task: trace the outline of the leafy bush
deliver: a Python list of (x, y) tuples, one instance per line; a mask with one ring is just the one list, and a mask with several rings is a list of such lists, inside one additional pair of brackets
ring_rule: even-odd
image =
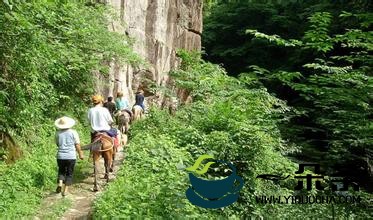
[(82, 2), (63, 1), (65, 2), (43, 1), (36, 2), (14, 1), (10, 5), (8, 1), (0, 1), (0, 28), (1, 32), (0, 39), (0, 72), (0, 130), (11, 132), (12, 129), (16, 129), (18, 134), (23, 131), (48, 117), (56, 117), (62, 106), (67, 106), (68, 110), (75, 111), (78, 115), (83, 114), (80, 110), (86, 103), (94, 90), (94, 83), (93, 70), (106, 74), (108, 67), (102, 63), (110, 61), (114, 58), (119, 61), (125, 61), (138, 64), (140, 59), (132, 52), (130, 41), (122, 34), (107, 30), (108, 23), (112, 16), (105, 7), (100, 4), (86, 5)]
[(139, 134), (132, 139), (133, 143), (128, 147), (128, 154), (122, 168), (119, 172), (119, 177), (107, 188), (105, 193), (95, 202), (95, 217), (100, 218), (111, 218), (119, 216), (125, 217), (150, 218), (161, 218), (166, 216), (171, 219), (179, 217), (179, 213), (183, 212), (186, 217), (192, 218), (201, 217), (202, 210), (191, 205), (185, 198), (184, 193), (187, 186), (187, 176), (185, 172), (181, 170), (177, 170), (177, 167), (185, 167), (184, 163), (192, 160), (190, 154), (184, 149), (177, 148), (173, 140), (169, 137), (165, 135), (143, 134)]
[[(37, 131), (34, 135), (29, 137), (20, 142), (27, 143), (27, 145), (22, 147), (29, 150), (23, 158), (10, 166), (4, 167), (0, 172), (0, 218), (18, 218), (32, 215), (36, 211), (38, 206), (46, 191), (50, 192), (54, 190), (56, 185), (57, 171), (56, 155), (57, 149), (54, 139), (54, 132), (53, 121), (48, 121), (49, 126), (45, 124), (42, 130)], [(87, 126), (84, 127), (80, 124), (77, 125), (77, 130), (80, 135), (82, 143), (88, 143), (89, 139), (89, 130)], [(77, 166), (86, 166), (87, 164), (78, 161)]]
[(373, 36), (368, 27), (371, 22), (366, 14), (353, 14), (345, 12), (340, 15), (338, 19), (345, 20), (352, 19), (356, 21), (355, 29), (347, 29), (341, 34), (329, 35), (331, 24), (334, 18), (328, 12), (318, 12), (309, 17), (310, 28), (305, 32), (303, 39), (296, 44), (288, 43), (295, 40), (285, 40), (278, 36), (268, 35), (251, 30), (247, 32), (253, 34), (258, 38), (265, 39), (279, 46), (284, 46), (283, 42), (290, 47), (294, 47), (301, 53), (313, 53), (315, 58), (302, 66), (298, 72), (280, 71), (261, 73), (257, 75), (265, 81), (275, 82), (293, 90), (298, 94), (296, 100), (293, 96), (293, 106), (299, 110), (289, 127), (284, 129), (288, 137), (302, 145), (303, 157), (308, 157), (315, 161), (319, 161), (330, 168), (330, 173), (337, 171), (353, 176), (361, 185), (372, 191), (373, 175), (371, 168), (372, 150), (372, 131), (370, 122), (372, 109), (371, 104), (373, 79), (371, 74), (372, 70), (372, 58), (370, 54), (373, 43)]
[[(13, 137), (22, 148), (24, 157), (9, 166), (0, 161), (0, 218), (18, 218), (31, 215), (36, 211), (45, 190), (49, 191), (54, 189), (56, 177), (55, 147), (53, 121), (63, 115), (72, 115), (76, 119), (86, 119), (87, 102), (94, 91), (94, 82), (93, 71), (97, 71), (101, 74), (107, 74), (108, 66), (103, 64), (113, 61), (141, 64), (139, 57), (132, 52), (130, 39), (119, 33), (108, 31), (108, 22), (115, 17), (103, 4), (86, 4), (82, 1), (0, 1), (0, 133), (6, 133)], [(89, 135), (87, 128), (78, 127), (83, 142), (87, 143)], [(0, 154), (7, 154), (1, 149)], [(88, 165), (80, 163), (78, 166)]]
[(372, 161), (373, 157), (372, 126), (372, 58), (372, 1), (360, 1), (356, 0), (344, 1), (264, 1), (258, 0), (238, 1), (205, 0), (205, 10), (202, 44), (206, 51), (204, 55), (209, 61), (223, 65), (231, 75), (244, 77), (250, 85), (265, 86), (269, 92), (284, 100), (295, 110), (294, 119), (282, 126), (284, 138), (290, 140), (300, 146), (301, 152), (297, 155), (301, 160), (316, 161), (329, 168), (329, 173), (343, 173), (352, 177), (369, 191), (373, 192), (373, 180)]
[[(173, 72), (177, 85), (183, 88), (193, 88), (192, 94), (197, 101), (180, 109), (173, 118), (164, 111), (153, 109), (145, 120), (137, 123), (131, 128), (131, 136), (126, 158), (118, 177), (105, 191), (95, 203), (94, 208), (94, 217), (99, 218), (146, 218), (201, 218), (205, 219), (218, 218), (229, 218), (234, 219), (254, 217), (277, 218), (294, 218), (313, 217), (316, 212), (320, 218), (330, 218), (334, 209), (338, 216), (368, 216), (358, 208), (341, 206), (332, 207), (324, 204), (312, 206), (304, 205), (300, 206), (288, 205), (260, 204), (256, 202), (255, 196), (266, 195), (288, 196), (296, 194), (293, 190), (296, 181), (289, 179), (278, 184), (256, 178), (257, 175), (266, 173), (289, 174), (297, 170), (297, 166), (283, 155), (290, 150), (281, 138), (277, 123), (282, 119), (281, 114), (289, 110), (287, 106), (281, 101), (270, 95), (264, 89), (247, 89), (246, 84), (227, 76), (221, 67), (204, 62), (193, 55), (186, 60), (194, 60), (180, 70)], [(246, 186), (241, 190), (239, 201), (224, 209), (202, 209), (192, 205), (186, 200), (185, 193), (189, 182), (184, 168), (193, 165), (194, 161), (202, 154), (209, 154), (219, 159), (232, 161), (236, 164), (238, 175), (243, 177)], [(317, 192), (301, 193), (315, 195)], [(189, 56), (185, 53), (181, 56)]]

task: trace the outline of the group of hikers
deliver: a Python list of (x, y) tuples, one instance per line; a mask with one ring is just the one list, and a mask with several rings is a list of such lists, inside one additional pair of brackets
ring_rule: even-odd
[[(56, 193), (62, 193), (63, 196), (67, 195), (68, 191), (68, 187), (72, 184), (72, 179), (77, 155), (77, 151), (80, 159), (84, 159), (83, 153), (80, 144), (80, 139), (78, 133), (72, 128), (75, 124), (75, 120), (67, 116), (63, 116), (55, 121), (55, 125), (57, 129), (55, 137), (56, 144), (58, 147), (57, 153), (58, 177)], [(114, 124), (114, 117), (116, 112), (127, 111), (131, 116), (132, 114), (128, 100), (124, 97), (122, 92), (118, 92), (114, 103), (113, 101), (113, 97), (109, 96), (105, 104), (102, 95), (94, 95), (92, 98), (93, 107), (88, 110), (88, 118), (91, 128), (91, 142), (94, 142), (96, 135), (104, 133), (113, 138), (113, 139), (117, 137), (117, 130), (111, 126)], [(134, 106), (141, 106), (142, 110), (145, 111), (144, 100), (144, 93), (141, 89), (136, 93)], [(119, 142), (113, 142), (117, 145)]]
[[(114, 116), (114, 114), (116, 111), (120, 111), (125, 110), (131, 113), (130, 106), (128, 100), (123, 96), (123, 92), (118, 92), (117, 95), (117, 99), (116, 97), (115, 102), (113, 102), (113, 98), (114, 97), (110, 96), (107, 98), (107, 102), (104, 103), (103, 106), (108, 109), (111, 115)], [(135, 98), (135, 102), (134, 106), (137, 105), (142, 107), (143, 111), (145, 111), (144, 100), (144, 94), (143, 90), (140, 89), (136, 94)]]

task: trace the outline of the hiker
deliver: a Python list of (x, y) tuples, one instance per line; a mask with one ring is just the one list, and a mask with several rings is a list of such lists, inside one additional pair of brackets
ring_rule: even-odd
[(104, 107), (108, 109), (112, 117), (114, 116), (114, 113), (116, 109), (116, 105), (113, 101), (113, 97), (111, 96), (110, 95), (107, 99), (107, 102), (104, 103)]
[(117, 95), (117, 97), (115, 101), (116, 109), (118, 111), (125, 110), (125, 109), (129, 110), (129, 103), (127, 99), (123, 96), (123, 92), (118, 92)]
[(105, 133), (114, 139), (117, 135), (117, 133), (116, 129), (110, 127), (113, 122), (113, 120), (110, 113), (108, 109), (103, 107), (103, 103), (102, 105), (103, 100), (102, 96), (98, 95), (94, 95), (92, 98), (92, 102), (94, 105), (94, 107), (90, 108), (88, 112), (88, 117), (91, 127), (91, 142), (93, 142), (94, 138), (97, 133)]
[(139, 89), (136, 94), (135, 98), (135, 102), (134, 106), (136, 105), (141, 106), (144, 112), (145, 112), (144, 99), (145, 101), (144, 92), (142, 89)]
[[(57, 155), (58, 173), (58, 179), (57, 181), (58, 185), (56, 189), (56, 193), (60, 193), (62, 190), (62, 196), (66, 196), (68, 192), (68, 188), (72, 183), (73, 173), (76, 161), (76, 151), (77, 151), (81, 160), (83, 160), (83, 153), (80, 147), (80, 141), (78, 133), (74, 129), (70, 129), (75, 125), (75, 120), (71, 118), (65, 116), (58, 119), (54, 123), (58, 130), (56, 131), (55, 140), (58, 147)], [(62, 188), (64, 183), (64, 188)]]

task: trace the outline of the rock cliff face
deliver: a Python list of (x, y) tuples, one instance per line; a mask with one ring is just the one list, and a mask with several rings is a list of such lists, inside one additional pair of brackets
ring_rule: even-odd
[[(121, 20), (113, 22), (109, 28), (114, 31), (123, 33), (134, 39), (134, 51), (150, 64), (146, 67), (136, 68), (129, 65), (120, 66), (115, 60), (109, 65), (111, 66), (109, 77), (98, 76), (97, 85), (96, 89), (106, 96), (111, 95), (115, 96), (117, 91), (123, 91), (125, 96), (133, 103), (134, 95), (138, 88), (143, 88), (148, 98), (154, 97), (148, 87), (150, 81), (158, 85), (165, 85), (169, 82), (168, 72), (178, 66), (179, 60), (176, 56), (176, 50), (180, 48), (191, 50), (201, 50), (202, 16), (202, 0), (109, 0), (105, 3), (112, 5), (117, 11)], [(161, 103), (163, 97), (159, 97), (157, 101)]]

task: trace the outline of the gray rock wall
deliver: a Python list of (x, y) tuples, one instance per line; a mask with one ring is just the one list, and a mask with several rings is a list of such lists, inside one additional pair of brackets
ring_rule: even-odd
[[(168, 72), (179, 65), (179, 60), (176, 56), (176, 49), (181, 48), (189, 50), (201, 50), (202, 16), (202, 0), (109, 0), (105, 3), (112, 5), (117, 11), (122, 22), (116, 21), (109, 26), (111, 30), (123, 33), (134, 39), (134, 51), (149, 63), (148, 67), (136, 68), (129, 65), (120, 66), (115, 60), (111, 62), (109, 77), (104, 77), (97, 73), (97, 90), (106, 96), (111, 95), (115, 97), (116, 91), (123, 91), (132, 104), (135, 93), (139, 87), (144, 88), (148, 100), (155, 98), (149, 91), (147, 79), (159, 85), (166, 85), (169, 81)], [(162, 97), (157, 96), (158, 105), (162, 102)]]

